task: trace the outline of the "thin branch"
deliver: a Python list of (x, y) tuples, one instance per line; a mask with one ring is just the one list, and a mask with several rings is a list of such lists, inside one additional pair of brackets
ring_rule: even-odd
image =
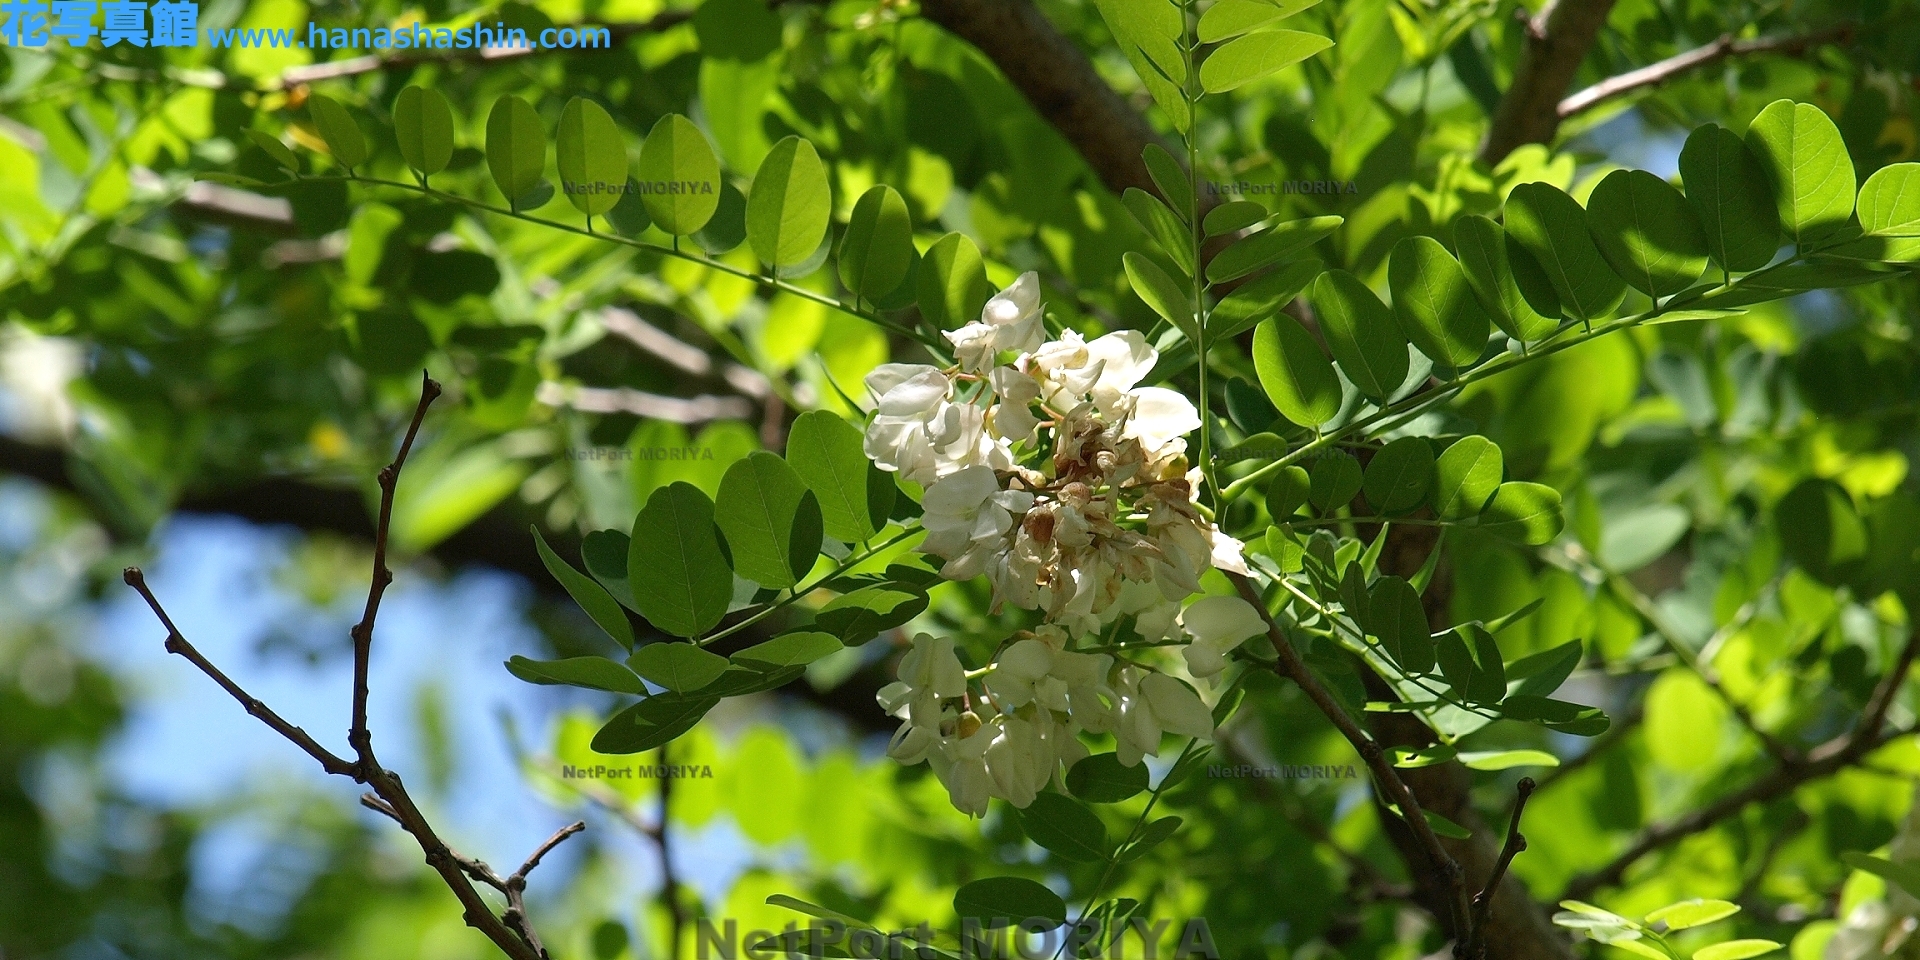
[(352, 628), (354, 671), (352, 714), (349, 742), (355, 751), (360, 769), (356, 778), (364, 782), (376, 767), (367, 726), (368, 679), (372, 636), (382, 596), (394, 577), (386, 559), (393, 502), (399, 476), (429, 406), (441, 393), (441, 385), (423, 372), (421, 396), (395, 460), (379, 472), (378, 481), (381, 492), (374, 547), (373, 568), (368, 596), (361, 621)]
[(1649, 854), (1714, 826), (1754, 803), (1765, 802), (1787, 794), (1801, 786), (1857, 764), (1869, 753), (1891, 741), (1916, 732), (1911, 728), (1882, 732), (1886, 716), (1920, 650), (1920, 631), (1913, 633), (1905, 644), (1895, 663), (1881, 679), (1854, 729), (1806, 753), (1804, 761), (1778, 763), (1766, 774), (1737, 791), (1670, 822), (1646, 827), (1629, 847), (1600, 869), (1577, 877), (1569, 883), (1562, 898), (1587, 899), (1602, 888), (1620, 883), (1628, 869)]
[(1657, 85), (1684, 73), (1731, 57), (1773, 53), (1796, 56), (1828, 43), (1847, 43), (1858, 29), (1856, 24), (1848, 23), (1821, 31), (1791, 36), (1738, 40), (1729, 32), (1708, 44), (1599, 82), (1562, 99), (1557, 106), (1557, 116), (1562, 121), (1612, 100), (1644, 88)]
[(169, 632), (164, 649), (186, 659), (208, 676), (237, 700), (245, 710), (318, 761), (328, 774), (352, 776), (356, 766), (321, 746), (301, 728), (286, 721), (261, 701), (249, 694), (208, 660), (181, 634), (148, 586), (139, 567), (129, 566), (123, 572), (123, 580), (138, 592)]
[[(428, 407), (441, 390), (438, 383), (423, 375), (422, 396), (395, 461), (380, 472), (382, 500), (375, 540), (376, 552), (372, 584), (364, 619), (354, 629), (356, 666), (351, 739), (358, 755), (352, 763), (329, 752), (243, 690), (190, 645), (148, 588), (139, 568), (128, 567), (124, 579), (139, 592), (168, 631), (167, 650), (182, 655), (235, 697), (250, 713), (315, 758), (326, 772), (370, 785), (372, 791), (361, 798), (362, 805), (394, 821), (415, 839), (427, 861), (463, 906), (463, 921), (484, 935), (512, 960), (551, 960), (526, 916), (523, 899), (525, 876), (553, 846), (578, 831), (579, 824), (562, 831), (535, 853), (514, 877), (504, 880), (482, 861), (457, 854), (438, 835), (396, 774), (377, 763), (365, 724), (367, 658), (381, 594), (393, 575), (384, 562), (393, 497), (399, 474)], [(476, 881), (507, 895), (508, 908), (499, 916), (475, 886)]]
[(1258, 588), (1246, 577), (1229, 572), (1228, 576), (1241, 596), (1260, 613), (1266, 623), (1268, 637), (1279, 656), (1272, 667), (1279, 676), (1294, 681), (1353, 746), (1372, 773), (1382, 795), (1396, 805), (1432, 867), (1449, 891), (1448, 904), (1456, 936), (1467, 937), (1471, 927), (1463, 869), (1441, 844), (1413, 792), (1399, 776), (1378, 744), (1358, 725), (1309, 668), (1273, 618)]
[(725, 419), (747, 419), (757, 410), (756, 404), (743, 397), (733, 396), (703, 395), (687, 398), (670, 396), (624, 387), (611, 388), (561, 384), (553, 381), (545, 381), (536, 390), (536, 399), (545, 406), (563, 407), (589, 413), (628, 413), (642, 418), (689, 425)]
[(1494, 867), (1481, 892), (1474, 897), (1472, 903), (1472, 929), (1466, 940), (1465, 956), (1474, 960), (1483, 960), (1486, 949), (1486, 931), (1490, 924), (1493, 901), (1499, 886), (1517, 855), (1527, 849), (1527, 840), (1520, 830), (1524, 808), (1536, 786), (1534, 779), (1523, 777), (1516, 786), (1516, 799), (1507, 836)]

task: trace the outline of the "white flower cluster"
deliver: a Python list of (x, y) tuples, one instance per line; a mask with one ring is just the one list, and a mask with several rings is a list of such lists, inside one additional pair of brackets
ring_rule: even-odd
[(1143, 642), (1190, 640), (1183, 651), (1189, 675), (1217, 678), (1231, 650), (1266, 627), (1258, 612), (1237, 597), (1208, 597), (1181, 609), (1211, 566), (1246, 574), (1241, 543), (1221, 532), (1193, 503), (1203, 472), (1189, 468), (1185, 435), (1201, 426), (1198, 410), (1177, 390), (1139, 386), (1159, 357), (1138, 331), (1119, 331), (1088, 341), (1072, 330), (1046, 341), (1037, 274), (1027, 273), (987, 303), (979, 320), (947, 334), (959, 361), (949, 369), (917, 364), (883, 364), (865, 380), (878, 405), (865, 437), (865, 452), (878, 465), (924, 487), (921, 551), (942, 558), (945, 578), (989, 577), (997, 610), (1004, 603), (1043, 612), (1044, 626), (1004, 647), (974, 694), (950, 639), (921, 635), (900, 667), (900, 680), (881, 692), (882, 707), (905, 720), (888, 752), (902, 763), (930, 762), (959, 809), (978, 815), (995, 795), (1023, 807), (1052, 779), (1088, 753), (1078, 733), (1112, 733), (1120, 760), (1130, 766), (1157, 752), (1163, 733), (1212, 739), (1211, 713), (1191, 687), (1169, 675), (1104, 654), (1075, 651), (1070, 638), (1095, 635), (1121, 617), (1131, 616)]

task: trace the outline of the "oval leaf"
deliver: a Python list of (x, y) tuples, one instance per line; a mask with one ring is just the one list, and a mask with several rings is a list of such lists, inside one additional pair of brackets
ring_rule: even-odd
[(830, 411), (818, 410), (806, 412), (795, 420), (788, 435), (787, 462), (817, 497), (826, 535), (846, 543), (865, 542), (885, 526), (897, 489), (890, 474), (874, 469), (864, 455), (862, 432)]
[(646, 699), (614, 715), (596, 734), (589, 745), (594, 752), (610, 754), (633, 754), (656, 748), (687, 732), (719, 702), (719, 697), (692, 697), (675, 694), (660, 694)]
[(1331, 233), (1345, 221), (1342, 217), (1329, 215), (1281, 222), (1253, 235), (1239, 239), (1218, 254), (1207, 264), (1206, 276), (1213, 284), (1234, 280), (1307, 249)]
[(1034, 797), (1028, 807), (1020, 812), (1020, 822), (1031, 840), (1065, 860), (1076, 862), (1092, 862), (1104, 860), (1107, 855), (1107, 844), (1104, 826), (1096, 815), (1081, 803), (1061, 794), (1043, 792)]
[(344, 167), (351, 168), (358, 166), (368, 158), (368, 146), (364, 135), (348, 110), (335, 99), (314, 93), (308, 100), (309, 112), (332, 157)]
[(1406, 339), (1440, 366), (1457, 369), (1470, 365), (1486, 351), (1491, 320), (1474, 296), (1460, 263), (1434, 238), (1416, 235), (1402, 239), (1392, 250), (1389, 262), (1389, 280), (1394, 297), (1393, 312)]
[(1625, 281), (1612, 271), (1594, 244), (1587, 226), (1586, 211), (1566, 193), (1547, 183), (1534, 182), (1517, 185), (1507, 199), (1505, 209), (1506, 231), (1543, 266), (1561, 307), (1570, 318), (1591, 322), (1605, 317), (1620, 304), (1626, 289)]
[(728, 659), (690, 643), (674, 642), (657, 642), (643, 645), (628, 658), (628, 666), (640, 676), (676, 693), (690, 693), (707, 686), (720, 678), (731, 665)]
[(646, 212), (654, 224), (667, 233), (679, 236), (692, 235), (704, 227), (718, 209), (721, 183), (718, 159), (704, 133), (688, 119), (677, 114), (667, 114), (657, 121), (643, 144), (636, 171)]
[(1366, 630), (1379, 639), (1388, 656), (1408, 675), (1430, 674), (1435, 664), (1435, 648), (1420, 592), (1406, 580), (1397, 576), (1384, 576), (1377, 579), (1369, 591), (1366, 606), (1367, 619)]
[(842, 282), (857, 296), (869, 299), (892, 291), (906, 279), (915, 258), (910, 214), (902, 196), (890, 186), (878, 185), (863, 194), (853, 208), (839, 251), (839, 269)]
[(1402, 437), (1391, 442), (1374, 455), (1366, 468), (1363, 486), (1368, 502), (1381, 513), (1392, 514), (1410, 512), (1424, 504), (1434, 485), (1435, 461), (1429, 441), (1419, 437)]
[(1498, 446), (1486, 438), (1478, 435), (1469, 435), (1449, 446), (1437, 461), (1436, 513), (1445, 520), (1463, 520), (1479, 516), (1494, 495), (1502, 480), (1504, 469), (1503, 456)]
[(1121, 763), (1115, 753), (1089, 755), (1075, 763), (1067, 772), (1066, 787), (1077, 797), (1090, 803), (1117, 803), (1128, 799), (1145, 790), (1148, 785), (1148, 768), (1142, 763), (1130, 767)]
[[(1559, 321), (1557, 298), (1537, 262), (1510, 240), (1501, 226), (1481, 215), (1467, 215), (1456, 222), (1454, 238), (1459, 262), (1476, 298), (1494, 322), (1508, 336), (1525, 342), (1541, 339), (1558, 329)], [(1551, 308), (1544, 312), (1535, 306), (1535, 301), (1542, 301)], [(1524, 285), (1535, 280), (1530, 291)]]
[(537, 661), (521, 656), (514, 656), (505, 663), (508, 671), (516, 677), (527, 682), (544, 685), (564, 685), (627, 694), (644, 695), (647, 691), (631, 670), (612, 660), (601, 657), (578, 657), (552, 661)]
[(556, 160), (563, 192), (574, 207), (588, 217), (605, 213), (619, 202), (627, 184), (628, 158), (622, 134), (606, 110), (594, 101), (574, 97), (564, 107), (556, 133)]
[(1256, 327), (1252, 355), (1260, 382), (1276, 409), (1291, 422), (1306, 427), (1316, 427), (1335, 417), (1341, 406), (1341, 388), (1332, 364), (1309, 333), (1291, 316), (1277, 315)]
[(1594, 190), (1588, 204), (1588, 225), (1596, 245), (1611, 267), (1636, 289), (1657, 299), (1667, 297), (1691, 287), (1704, 273), (1708, 264), (1707, 239), (1697, 218), (1680, 191), (1654, 174), (1638, 170), (1617, 170), (1607, 175)]
[(624, 647), (630, 650), (634, 643), (632, 628), (622, 607), (609, 591), (594, 579), (578, 571), (552, 551), (536, 526), (533, 530), (537, 551), (544, 566), (589, 616), (597, 624)]
[(1214, 50), (1199, 69), (1203, 89), (1210, 94), (1228, 91), (1270, 75), (1286, 67), (1306, 59), (1332, 46), (1333, 40), (1316, 34), (1287, 30), (1276, 30), (1242, 36)]
[(677, 636), (694, 637), (714, 627), (726, 613), (732, 598), (732, 571), (721, 549), (718, 529), (714, 522), (714, 506), (703, 491), (687, 482), (679, 481), (656, 489), (637, 516), (631, 536), (628, 569), (630, 588), (641, 614), (658, 629)]
[(1647, 924), (1663, 923), (1671, 930), (1682, 930), (1709, 924), (1737, 914), (1741, 909), (1738, 905), (1724, 900), (1694, 899), (1673, 904), (1648, 914), (1645, 918)]
[(1715, 123), (1696, 128), (1686, 141), (1678, 161), (1687, 199), (1702, 226), (1710, 259), (1728, 272), (1756, 270), (1772, 260), (1780, 245), (1779, 219), (1766, 171), (1742, 138)]
[(788, 136), (773, 146), (756, 173), (747, 199), (746, 222), (748, 240), (757, 258), (774, 268), (789, 267), (805, 262), (819, 248), (831, 218), (831, 193), (826, 169), (812, 143), (797, 136)]
[(1480, 523), (1481, 528), (1500, 536), (1532, 545), (1541, 545), (1552, 541), (1563, 529), (1562, 498), (1557, 490), (1541, 484), (1515, 481), (1500, 484), (1484, 511)]
[(1017, 924), (1028, 918), (1043, 918), (1057, 925), (1066, 923), (1066, 905), (1059, 896), (1046, 887), (1032, 880), (1010, 877), (997, 877), (973, 881), (962, 886), (954, 894), (953, 905), (958, 918), (979, 920), (982, 926), (989, 929)]
[(918, 290), (917, 302), (922, 314), (930, 324), (940, 329), (956, 328), (979, 318), (984, 307), (995, 291), (985, 272), (984, 262), (976, 244), (962, 233), (954, 232), (944, 236), (930, 247), (922, 260), (916, 279)]
[(765, 670), (803, 666), (844, 648), (836, 637), (817, 631), (795, 631), (778, 636), (773, 639), (734, 653), (731, 658), (736, 663), (752, 669)]
[(534, 189), (541, 181), (544, 170), (546, 145), (539, 117), (532, 106), (519, 97), (508, 95), (497, 100), (489, 114), (486, 130), (486, 159), (491, 176), (501, 193), (517, 208), (518, 200)]
[(1157, 314), (1172, 323), (1191, 339), (1197, 339), (1194, 310), (1191, 299), (1184, 288), (1149, 258), (1136, 252), (1128, 251), (1122, 257), (1125, 272), (1135, 293)]
[(1706, 947), (1694, 952), (1692, 956), (1693, 960), (1746, 960), (1773, 952), (1782, 948), (1782, 944), (1770, 940), (1758, 939), (1742, 939)]
[(1920, 236), (1920, 163), (1907, 162), (1890, 164), (1874, 172), (1860, 189), (1857, 205), (1859, 220), (1866, 233), (1882, 236), (1911, 237)]
[(403, 158), (409, 166), (426, 177), (445, 169), (450, 161), (453, 147), (453, 119), (448, 101), (438, 91), (417, 86), (409, 86), (401, 91), (396, 100), (393, 114), (397, 142)]
[[(732, 556), (734, 571), (766, 588), (792, 587), (813, 563), (820, 545), (817, 533), (811, 545), (794, 537), (802, 508), (802, 501), (811, 498), (811, 492), (795, 470), (779, 455), (761, 450), (735, 462), (723, 475), (716, 500), (715, 518)], [(801, 554), (807, 554), (804, 566), (793, 562)]]
[(1773, 188), (1776, 214), (1788, 240), (1802, 247), (1826, 237), (1847, 226), (1853, 210), (1857, 182), (1852, 161), (1838, 129), (1826, 113), (1816, 106), (1782, 99), (1771, 103), (1751, 122), (1745, 140)]
[(1312, 301), (1332, 355), (1349, 379), (1365, 396), (1385, 403), (1407, 378), (1409, 364), (1408, 343), (1392, 313), (1361, 280), (1345, 270), (1333, 270), (1321, 275), (1313, 284)]

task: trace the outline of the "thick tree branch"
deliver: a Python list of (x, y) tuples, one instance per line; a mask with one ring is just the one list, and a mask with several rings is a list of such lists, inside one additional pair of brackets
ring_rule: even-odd
[(1117, 196), (1129, 186), (1155, 192), (1141, 158), (1146, 145), (1158, 139), (1146, 120), (1100, 77), (1086, 55), (1071, 40), (1060, 33), (1031, 0), (921, 0), (921, 15), (971, 44), (992, 60), (1042, 117), (1070, 141), (1109, 190)]
[(1911, 729), (1883, 731), (1886, 715), (1920, 652), (1920, 631), (1909, 637), (1894, 665), (1883, 675), (1854, 729), (1806, 753), (1804, 761), (1778, 762), (1768, 773), (1739, 790), (1672, 821), (1648, 827), (1639, 834), (1629, 847), (1601, 868), (1571, 880), (1563, 897), (1587, 900), (1600, 889), (1621, 883), (1628, 869), (1651, 853), (1711, 828), (1753, 804), (1769, 801), (1792, 792), (1802, 785), (1831, 775), (1862, 761), (1873, 750), (1901, 736), (1915, 732)]
[[(318, 761), (326, 772), (368, 784), (373, 792), (361, 802), (393, 820), (416, 839), (428, 864), (436, 870), (464, 908), (463, 920), (514, 960), (551, 960), (525, 914), (524, 895), (526, 876), (552, 848), (583, 828), (579, 823), (564, 829), (540, 847), (515, 874), (503, 880), (482, 862), (458, 855), (441, 839), (409, 794), (398, 775), (378, 764), (366, 725), (367, 661), (380, 598), (393, 575), (384, 562), (392, 497), (407, 455), (429, 404), (441, 392), (438, 383), (423, 375), (422, 396), (394, 462), (381, 471), (382, 504), (375, 536), (376, 550), (368, 602), (362, 621), (354, 628), (355, 672), (350, 740), (358, 758), (351, 763), (328, 751), (240, 688), (189, 644), (149, 589), (139, 568), (128, 567), (123, 577), (145, 599), (168, 632), (167, 650), (184, 656), (237, 699), (251, 713)], [(477, 881), (506, 894), (508, 907), (498, 916), (473, 883)]]
[(1276, 674), (1297, 684), (1351, 744), (1371, 772), (1383, 801), (1394, 804), (1419, 844), (1432, 871), (1448, 891), (1447, 908), (1455, 933), (1471, 929), (1462, 868), (1443, 846), (1426, 818), (1420, 802), (1387, 758), (1379, 744), (1360, 727), (1308, 667), (1278, 624), (1274, 621), (1258, 588), (1245, 576), (1228, 573), (1238, 593), (1261, 614), (1267, 625), (1267, 634), (1279, 657), (1273, 666)]
[(1708, 44), (1602, 81), (1566, 97), (1559, 102), (1556, 112), (1559, 120), (1564, 120), (1640, 89), (1657, 85), (1681, 74), (1731, 57), (1770, 53), (1798, 56), (1827, 43), (1846, 43), (1857, 29), (1855, 24), (1844, 24), (1827, 30), (1793, 36), (1738, 40), (1728, 33)]
[(1500, 100), (1479, 151), (1479, 158), (1492, 167), (1522, 144), (1551, 142), (1561, 119), (1558, 106), (1593, 45), (1612, 8), (1613, 0), (1552, 0), (1545, 9), (1524, 21), (1525, 42), (1512, 82)]

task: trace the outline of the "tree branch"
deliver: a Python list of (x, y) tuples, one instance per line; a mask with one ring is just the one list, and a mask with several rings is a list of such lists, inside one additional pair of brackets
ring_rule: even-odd
[(1610, 12), (1614, 0), (1553, 0), (1539, 13), (1525, 19), (1522, 28), (1525, 32), (1524, 47), (1513, 79), (1497, 107), (1479, 151), (1479, 159), (1492, 167), (1522, 144), (1551, 142), (1561, 119), (1558, 106), (1595, 41)]
[(1644, 829), (1628, 848), (1598, 870), (1576, 877), (1569, 883), (1562, 898), (1587, 899), (1602, 888), (1619, 884), (1630, 867), (1649, 854), (1713, 827), (1751, 804), (1777, 799), (1804, 784), (1830, 775), (1860, 762), (1868, 753), (1899, 737), (1914, 733), (1913, 728), (1882, 732), (1886, 716), (1920, 650), (1920, 631), (1916, 631), (1907, 641), (1895, 663), (1881, 679), (1854, 729), (1807, 752), (1803, 761), (1779, 762), (1765, 775), (1737, 791), (1668, 823), (1654, 825)]
[(1492, 871), (1481, 890), (1472, 900), (1472, 928), (1467, 940), (1465, 954), (1472, 960), (1481, 960), (1485, 957), (1487, 935), (1495, 896), (1514, 859), (1527, 848), (1527, 842), (1520, 829), (1524, 808), (1536, 785), (1534, 779), (1523, 777), (1516, 786), (1517, 795), (1510, 821), (1507, 837)]
[(1100, 77), (1086, 55), (1071, 40), (1060, 33), (1031, 0), (921, 0), (921, 15), (971, 44), (992, 60), (1042, 117), (1071, 142), (1108, 189), (1117, 196), (1130, 186), (1156, 192), (1141, 159), (1145, 146), (1159, 139), (1145, 119)]
[(1227, 573), (1239, 595), (1259, 612), (1266, 624), (1268, 637), (1279, 656), (1272, 669), (1280, 676), (1297, 684), (1356, 750), (1373, 775), (1380, 794), (1395, 805), (1426, 856), (1430, 867), (1449, 891), (1448, 908), (1457, 937), (1471, 927), (1462, 868), (1447, 851), (1427, 821), (1419, 801), (1387, 759), (1384, 751), (1352, 718), (1312, 672), (1271, 615), (1259, 589), (1245, 576)]
[(1738, 40), (1731, 34), (1723, 35), (1711, 43), (1597, 83), (1562, 99), (1555, 110), (1561, 121), (1643, 88), (1657, 85), (1681, 74), (1731, 57), (1770, 53), (1798, 55), (1828, 43), (1846, 43), (1853, 35), (1858, 26), (1850, 23), (1825, 30), (1793, 36)]
[[(361, 623), (354, 628), (356, 675), (353, 697), (353, 725), (349, 736), (358, 758), (351, 763), (323, 748), (299, 728), (292, 726), (233, 682), (189, 644), (147, 586), (138, 567), (126, 568), (123, 579), (139, 592), (168, 631), (167, 649), (186, 658), (232, 695), (251, 713), (318, 761), (326, 772), (370, 785), (372, 792), (361, 803), (398, 823), (418, 844), (429, 863), (464, 907), (463, 919), (513, 960), (551, 960), (527, 918), (523, 898), (526, 876), (553, 847), (581, 829), (580, 823), (564, 829), (540, 847), (515, 874), (504, 880), (482, 862), (456, 854), (439, 836), (409, 794), (398, 775), (378, 765), (366, 726), (367, 662), (380, 596), (393, 577), (384, 560), (393, 493), (409, 450), (430, 403), (440, 392), (439, 384), (423, 375), (422, 396), (395, 460), (379, 474), (383, 494), (376, 534), (376, 551), (367, 607)], [(508, 907), (498, 916), (473, 884), (476, 880), (507, 895)]]

